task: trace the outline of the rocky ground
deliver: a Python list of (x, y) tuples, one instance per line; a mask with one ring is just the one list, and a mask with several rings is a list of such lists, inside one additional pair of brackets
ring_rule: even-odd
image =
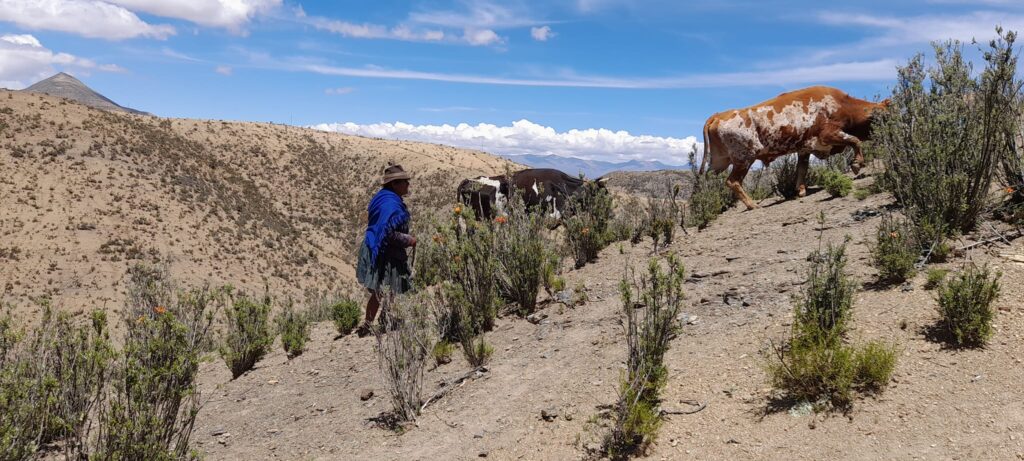
[[(669, 372), (664, 408), (692, 411), (691, 400), (707, 406), (697, 413), (667, 417), (649, 459), (994, 459), (1024, 459), (1024, 424), (1022, 351), (1024, 264), (1012, 261), (1024, 252), (1024, 240), (974, 249), (940, 266), (955, 269), (968, 261), (990, 264), (1003, 272), (995, 334), (988, 348), (954, 351), (926, 338), (925, 330), (937, 321), (934, 293), (923, 288), (923, 274), (904, 286), (878, 287), (868, 259), (868, 242), (890, 197), (829, 199), (825, 192), (817, 192), (796, 201), (773, 203), (754, 211), (730, 210), (704, 231), (679, 234), (669, 250), (681, 255), (689, 273), (683, 332), (673, 341), (667, 357)], [(216, 359), (204, 365), (201, 377), (204, 401), (194, 440), (209, 459), (384, 459), (407, 460), (464, 459), (579, 459), (601, 438), (602, 407), (614, 402), (625, 355), (616, 285), (628, 265), (641, 266), (652, 254), (647, 240), (638, 246), (614, 244), (602, 252), (598, 262), (567, 274), (568, 287), (584, 284), (589, 301), (573, 308), (550, 302), (533, 321), (505, 316), (488, 336), (496, 351), (485, 372), (474, 373), (448, 395), (428, 407), (413, 427), (401, 434), (376, 427), (372, 419), (391, 408), (375, 362), (373, 338), (343, 337), (337, 340), (329, 323), (316, 326), (308, 352), (289, 362), (278, 348), (252, 371), (233, 381), (223, 363)], [(850, 273), (865, 286), (855, 296), (852, 341), (882, 339), (899, 344), (899, 358), (892, 384), (880, 396), (857, 400), (849, 413), (814, 414), (802, 406), (777, 408), (763, 369), (768, 342), (783, 339), (791, 320), (791, 297), (800, 291), (808, 254), (823, 242), (839, 243), (849, 235)], [(425, 393), (435, 393), (440, 383), (465, 375), (471, 368), (458, 356), (453, 362), (427, 372)], [(818, 212), (825, 212), (824, 225), (818, 225)], [(857, 180), (861, 188), (873, 179)]]

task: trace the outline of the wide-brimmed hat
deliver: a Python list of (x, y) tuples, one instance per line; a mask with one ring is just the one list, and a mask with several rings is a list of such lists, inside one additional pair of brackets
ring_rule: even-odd
[(384, 185), (392, 181), (404, 179), (408, 180), (412, 178), (412, 175), (404, 170), (401, 165), (391, 165), (385, 168), (383, 174), (381, 184)]

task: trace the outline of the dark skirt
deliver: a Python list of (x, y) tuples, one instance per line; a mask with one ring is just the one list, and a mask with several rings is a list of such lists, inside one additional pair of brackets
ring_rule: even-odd
[(388, 257), (387, 252), (381, 251), (375, 264), (371, 259), (370, 250), (364, 242), (360, 249), (357, 266), (357, 279), (363, 286), (372, 291), (379, 292), (386, 288), (390, 289), (391, 293), (402, 294), (412, 289), (411, 271), (407, 261), (400, 260)]

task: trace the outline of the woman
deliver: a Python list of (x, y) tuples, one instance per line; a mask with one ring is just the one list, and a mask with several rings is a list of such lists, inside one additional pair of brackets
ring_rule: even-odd
[(380, 294), (387, 287), (391, 294), (400, 294), (412, 289), (411, 275), (406, 248), (416, 246), (416, 239), (408, 233), (411, 217), (401, 197), (408, 195), (411, 175), (403, 170), (399, 164), (386, 167), (382, 180), (382, 189), (373, 196), (368, 207), (368, 221), (363, 244), (360, 250), (357, 268), (357, 279), (370, 293), (363, 323), (356, 332), (361, 337), (368, 335), (380, 305)]

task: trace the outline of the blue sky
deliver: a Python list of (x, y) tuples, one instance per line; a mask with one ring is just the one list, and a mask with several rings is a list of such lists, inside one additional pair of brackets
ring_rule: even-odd
[(614, 161), (642, 158), (682, 164), (684, 152), (698, 140), (703, 122), (713, 112), (749, 105), (789, 90), (816, 84), (832, 85), (867, 99), (888, 93), (898, 65), (936, 39), (989, 39), (996, 23), (1013, 30), (1024, 29), (1024, 2), (1007, 0), (969, 1), (949, 0), (834, 2), (550, 0), (545, 2), (444, 0), (431, 2), (246, 0), (0, 0), (0, 86), (18, 89), (59, 70), (68, 71), (118, 103), (162, 116), (261, 121), (317, 126), (351, 133), (432, 141), (479, 148), (501, 154), (548, 153)]

